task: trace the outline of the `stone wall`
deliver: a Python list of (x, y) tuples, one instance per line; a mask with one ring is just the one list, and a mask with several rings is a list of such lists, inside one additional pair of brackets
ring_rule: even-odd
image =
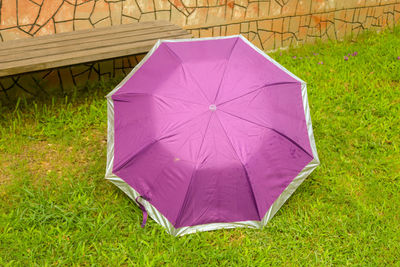
[[(4, 0), (0, 1), (0, 39), (4, 41), (98, 27), (155, 20), (168, 20), (190, 31), (194, 37), (225, 36), (225, 35), (242, 34), (260, 48), (267, 51), (283, 47), (314, 41), (318, 39), (329, 40), (339, 40), (348, 35), (356, 39), (360, 32), (366, 29), (378, 29), (396, 24), (400, 19), (400, 0), (249, 0)], [(0, 79), (0, 97), (12, 99), (17, 96), (26, 95), (48, 94), (51, 87), (56, 87), (62, 93), (83, 82), (128, 72), (143, 55), (94, 63), (23, 75)]]

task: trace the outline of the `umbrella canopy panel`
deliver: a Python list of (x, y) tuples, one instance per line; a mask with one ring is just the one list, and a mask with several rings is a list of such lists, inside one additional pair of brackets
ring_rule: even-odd
[(113, 148), (112, 173), (123, 180), (150, 204), (176, 228), (216, 223), (251, 221), (261, 221), (276, 200), (288, 186), (316, 156), (315, 145), (311, 139), (304, 105), (303, 82), (282, 68), (249, 45), (241, 36), (227, 38), (200, 40), (159, 42), (143, 63), (109, 95), (113, 110)]

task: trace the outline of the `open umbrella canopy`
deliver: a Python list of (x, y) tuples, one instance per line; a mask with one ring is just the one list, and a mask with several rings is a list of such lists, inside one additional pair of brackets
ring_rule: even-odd
[(152, 218), (165, 227), (172, 235), (181, 235), (197, 231), (237, 227), (263, 227), (286, 200), (319, 163), (312, 130), (305, 83), (285, 69), (240, 35), (217, 38), (159, 41), (142, 61), (108, 96), (108, 157), (106, 178), (112, 181), (140, 205)]

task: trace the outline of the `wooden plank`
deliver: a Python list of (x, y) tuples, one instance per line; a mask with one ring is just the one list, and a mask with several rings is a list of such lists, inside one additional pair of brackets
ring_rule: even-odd
[(26, 52), (22, 54), (10, 55), (6, 57), (2, 57), (0, 63), (9, 63), (16, 62), (21, 60), (25, 60), (43, 57), (46, 56), (54, 56), (71, 52), (76, 52), (90, 50), (100, 48), (104, 48), (111, 47), (119, 45), (128, 44), (135, 46), (135, 43), (142, 41), (157, 39), (168, 38), (168, 36), (172, 36), (183, 35), (187, 33), (183, 30), (175, 30), (171, 31), (166, 31), (151, 33), (142, 34), (139, 36), (133, 36), (118, 40), (113, 39), (104, 41), (86, 43), (82, 44), (77, 44), (73, 46), (62, 47), (64, 46), (38, 51)]
[[(84, 63), (89, 62), (120, 57), (141, 53), (149, 51), (154, 44), (158, 40), (151, 40), (147, 41), (141, 42), (135, 47), (130, 46), (132, 45), (127, 45), (114, 47), (112, 51), (109, 49), (97, 49), (96, 53), (92, 53), (89, 55), (83, 52), (75, 53), (71, 53), (60, 55), (57, 57), (49, 57), (31, 60), (30, 62), (22, 61), (17, 64), (12, 64), (6, 63), (9, 65), (0, 68), (0, 76), (5, 76), (34, 71), (41, 70)], [(177, 36), (177, 38), (187, 38), (191, 36)]]
[(96, 28), (84, 30), (53, 34), (51, 35), (41, 36), (30, 38), (21, 39), (8, 41), (4, 42), (0, 42), (0, 49), (24, 47), (41, 43), (57, 42), (62, 41), (74, 39), (78, 39), (89, 35), (94, 36), (121, 32), (132, 31), (141, 29), (145, 29), (158, 27), (163, 25), (174, 25), (170, 23), (165, 21), (153, 21), (149, 22), (143, 22), (131, 24), (126, 24), (108, 27), (100, 28)]
[(0, 44), (0, 56), (13, 54), (16, 53), (20, 53), (31, 52), (29, 51), (44, 49), (77, 44), (87, 43), (93, 41), (98, 41), (116, 38), (121, 38), (138, 35), (145, 33), (151, 33), (160, 31), (171, 30), (180, 30), (182, 29), (174, 25), (163, 25), (144, 29), (129, 30), (120, 32), (113, 32), (105, 34), (88, 34), (81, 36), (77, 36), (74, 38), (62, 40), (56, 39), (52, 41), (40, 42), (33, 43), (29, 46), (9, 47), (2, 49)]
[(170, 35), (174, 35), (178, 33), (184, 34), (186, 33), (183, 29), (173, 30), (169, 30), (169, 28), (150, 32), (142, 31), (130, 34), (131, 36), (124, 37), (111, 35), (109, 39), (107, 36), (99, 36), (92, 38), (88, 40), (85, 38), (81, 40), (77, 40), (72, 43), (68, 45), (58, 44), (58, 46), (52, 48), (38, 49), (40, 50), (35, 49), (27, 51), (26, 50), (21, 53), (15, 53), (14, 49), (10, 49), (9, 54), (0, 56), (0, 62), (4, 63), (11, 62), (23, 59), (27, 59), (49, 55), (55, 55), (64, 53), (69, 52), (85, 50), (101, 47), (114, 46), (119, 44), (130, 43), (134, 44), (135, 42), (151, 38), (152, 39), (158, 38), (160, 36)]
[(184, 38), (189, 38), (192, 36), (182, 29), (182, 32), (177, 32), (175, 35), (167, 34), (160, 36), (156, 39), (151, 39), (134, 43), (117, 45), (110, 47), (102, 47), (94, 49), (66, 53), (55, 56), (47, 56), (5, 63), (0, 63), (0, 77), (41, 70), (66, 66), (90, 62), (114, 58), (148, 52), (158, 39), (162, 39), (167, 38), (171, 39)]

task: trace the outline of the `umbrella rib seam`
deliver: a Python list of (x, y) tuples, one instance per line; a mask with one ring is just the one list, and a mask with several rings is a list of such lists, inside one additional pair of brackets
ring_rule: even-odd
[(221, 87), (224, 80), (226, 74), (226, 70), (228, 69), (231, 57), (236, 46), (239, 39), (238, 37), (233, 45), (229, 55), (229, 57), (225, 67), (224, 72), (223, 74), (220, 82), (213, 102), (215, 103), (219, 94), (220, 90)]
[[(169, 137), (174, 136), (172, 135), (168, 135), (166, 136), (162, 136), (156, 139), (147, 145), (145, 146), (133, 155), (131, 156), (116, 169), (112, 171), (115, 172), (116, 172), (120, 170), (124, 167), (135, 158), (140, 154), (146, 149), (158, 142)], [(193, 117), (188, 119), (178, 126), (176, 127), (181, 127), (186, 124), (193, 120), (195, 118), (202, 115), (209, 111), (205, 111)]]
[(314, 157), (295, 141), (286, 135), (275, 129), (271, 127), (266, 126), (252, 121), (241, 117), (226, 111), (219, 109), (221, 111), (229, 115), (248, 122), (261, 127), (271, 130), (280, 135), (295, 145), (299, 148), (306, 154), (313, 159)]
[(113, 173), (115, 173), (119, 171), (123, 168), (135, 158), (140, 154), (147, 150), (148, 149), (160, 140), (156, 139), (144, 146), (126, 160), (117, 168), (113, 170)]
[(259, 213), (258, 205), (256, 200), (255, 195), (251, 181), (246, 168), (242, 161), (241, 160), (230, 139), (221, 121), (218, 116), (217, 114), (216, 116), (223, 130), (225, 135), (229, 142), (229, 143), (233, 150), (245, 173), (245, 175), (249, 185), (253, 199), (256, 209), (259, 220), (261, 220), (260, 211)]
[[(181, 58), (166, 44), (166, 47), (170, 53), (172, 53), (180, 62), (185, 76), (186, 76), (186, 72), (190, 73), (184, 66), (184, 64)], [(197, 86), (200, 90), (203, 95), (208, 102), (210, 102), (210, 101), (207, 96), (204, 92), (200, 86), (198, 82), (194, 77), (195, 76), (191, 75), (193, 79), (196, 83)]]
[[(168, 96), (163, 96), (154, 94), (146, 93), (123, 93), (121, 94), (115, 95), (115, 97), (127, 95), (146, 95), (151, 96), (153, 97), (162, 99), (163, 98), (168, 98), (180, 101), (187, 103), (199, 105), (203, 105), (205, 104), (189, 101), (183, 99), (177, 98), (176, 98)], [(126, 101), (122, 99), (120, 99), (122, 100), (113, 98), (115, 99), (112, 100), (117, 101)]]
[(268, 84), (265, 84), (261, 86), (254, 90), (239, 96), (225, 101), (221, 103), (218, 103), (218, 106), (224, 105), (225, 104), (243, 97), (258, 91), (267, 87), (274, 86), (274, 85), (291, 84), (295, 84), (300, 82), (295, 81), (297, 82), (280, 82)]
[(197, 163), (206, 135), (208, 131), (212, 116), (215, 113), (211, 113), (210, 117), (208, 121), (206, 129), (204, 133), (203, 138), (196, 156), (196, 165), (191, 176), (189, 184), (187, 188), (183, 202), (181, 207), (176, 218), (175, 227), (181, 222), (181, 219), (182, 213), (185, 208), (187, 204), (188, 198), (188, 194), (191, 187), (193, 181), (193, 177), (194, 177), (196, 173), (198, 168)]

